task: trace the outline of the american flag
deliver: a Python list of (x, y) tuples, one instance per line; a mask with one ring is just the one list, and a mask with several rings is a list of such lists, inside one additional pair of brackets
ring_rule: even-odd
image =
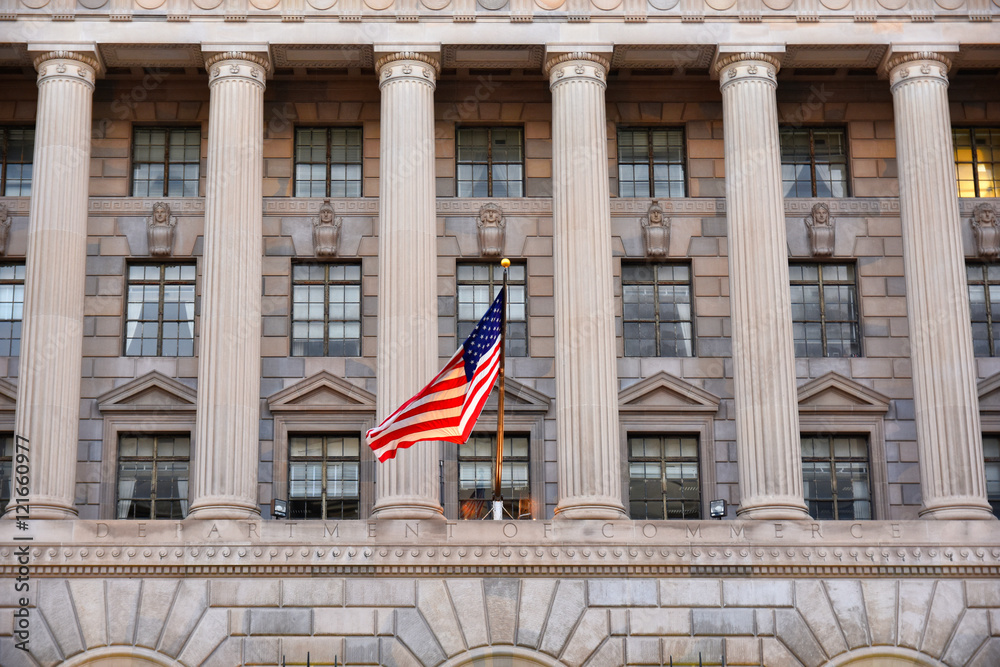
[(506, 293), (501, 289), (491, 306), (480, 320), (471, 334), (436, 377), (416, 395), (404, 403), (380, 424), (366, 433), (366, 440), (381, 462), (395, 457), (397, 449), (410, 447), (415, 442), (430, 440), (455, 442), (461, 444), (467, 441), (498, 376), (502, 341), (501, 331)]

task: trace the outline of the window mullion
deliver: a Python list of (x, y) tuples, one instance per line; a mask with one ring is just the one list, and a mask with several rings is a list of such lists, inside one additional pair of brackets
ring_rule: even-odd
[(984, 264), (982, 268), (984, 303), (986, 314), (987, 331), (990, 356), (996, 356), (993, 338), (993, 319), (991, 305), (990, 284), (988, 276), (988, 267)]
[(810, 168), (811, 188), (812, 196), (817, 198), (816, 170), (815, 145), (814, 133), (812, 129), (807, 130), (809, 138), (810, 160)]
[[(493, 166), (492, 159), (492, 128), (487, 128), (487, 176), (488, 196), (493, 197), (492, 167)], [(492, 281), (492, 273), (491, 275), (491, 283)]]
[(2, 128), (0, 128), (0, 196), (3, 196), (5, 192), (5, 186), (7, 166), (9, 132)]
[(321, 472), (321, 518), (325, 521), (327, 518), (327, 489), (326, 485), (327, 479), (327, 458), (326, 454), (327, 444), (327, 438), (324, 436), (322, 440), (323, 451), (322, 455)]
[(328, 127), (326, 131), (326, 167), (325, 188), (326, 198), (331, 196), (332, 159), (332, 127)]
[(164, 317), (165, 287), (165, 266), (159, 266), (159, 273), (158, 298), (157, 308), (158, 312), (157, 327), (157, 356), (162, 356), (163, 331)]
[(166, 128), (165, 133), (164, 158), (163, 191), (163, 196), (166, 197), (169, 190), (169, 173), (170, 157), (169, 153), (170, 145), (170, 130)]
[(324, 275), (323, 292), (324, 296), (323, 313), (323, 344), (324, 356), (329, 356), (329, 334), (330, 320), (329, 311), (330, 289), (330, 279), (329, 275), (330, 265), (324, 265)]
[[(654, 168), (655, 170), (653, 151), (653, 131), (652, 129), (647, 132), (647, 155), (649, 174), (649, 196), (654, 197), (655, 189)], [(657, 349), (659, 346), (657, 343)]]

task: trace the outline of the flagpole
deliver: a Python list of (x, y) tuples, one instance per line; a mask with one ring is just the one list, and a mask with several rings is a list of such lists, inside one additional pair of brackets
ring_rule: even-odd
[(503, 268), (503, 282), (504, 304), (501, 315), (499, 370), (499, 384), (498, 407), (496, 460), (492, 509), (492, 519), (497, 520), (503, 520), (503, 501), (501, 485), (504, 447), (504, 410), (505, 388), (505, 343), (508, 295), (507, 291), (509, 259), (505, 258), (500, 261)]

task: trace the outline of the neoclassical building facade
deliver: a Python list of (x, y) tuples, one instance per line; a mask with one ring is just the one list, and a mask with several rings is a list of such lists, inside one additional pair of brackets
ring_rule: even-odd
[[(480, 666), (754, 665), (913, 666), (1000, 665), (1000, 51), (995, 0), (153, 0), (0, 0), (0, 554), (0, 665), (291, 665)], [(469, 444), (421, 443), (380, 464), (365, 447), (363, 434), (426, 384), (471, 331), (501, 286), (500, 258), (510, 258), (502, 521), (487, 520), (499, 408), (493, 395)]]

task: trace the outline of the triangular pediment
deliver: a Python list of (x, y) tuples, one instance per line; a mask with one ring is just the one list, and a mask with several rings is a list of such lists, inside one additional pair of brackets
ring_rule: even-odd
[(0, 379), (0, 412), (6, 412), (15, 410), (16, 406), (17, 392), (17, 386), (6, 380)]
[(981, 412), (1000, 412), (1000, 372), (979, 382), (977, 388), (978, 392), (979, 406)]
[[(551, 404), (550, 397), (539, 391), (523, 384), (512, 378), (507, 377), (505, 381), (505, 411), (536, 412), (547, 412)], [(484, 407), (485, 412), (497, 412), (498, 406), (499, 386), (495, 386)]]
[(137, 412), (154, 410), (191, 411), (196, 409), (196, 392), (188, 386), (157, 371), (152, 371), (96, 398), (101, 412), (129, 411)]
[(321, 371), (268, 397), (268, 405), (271, 412), (292, 411), (329, 410), (375, 412), (375, 395), (353, 384), (326, 371)]
[(830, 372), (800, 386), (798, 390), (798, 403), (800, 412), (806, 411), (817, 412), (868, 412), (885, 413), (888, 409), (891, 398), (834, 372)]
[(717, 412), (721, 398), (703, 389), (665, 372), (661, 371), (620, 391), (618, 397), (620, 411), (700, 412)]

